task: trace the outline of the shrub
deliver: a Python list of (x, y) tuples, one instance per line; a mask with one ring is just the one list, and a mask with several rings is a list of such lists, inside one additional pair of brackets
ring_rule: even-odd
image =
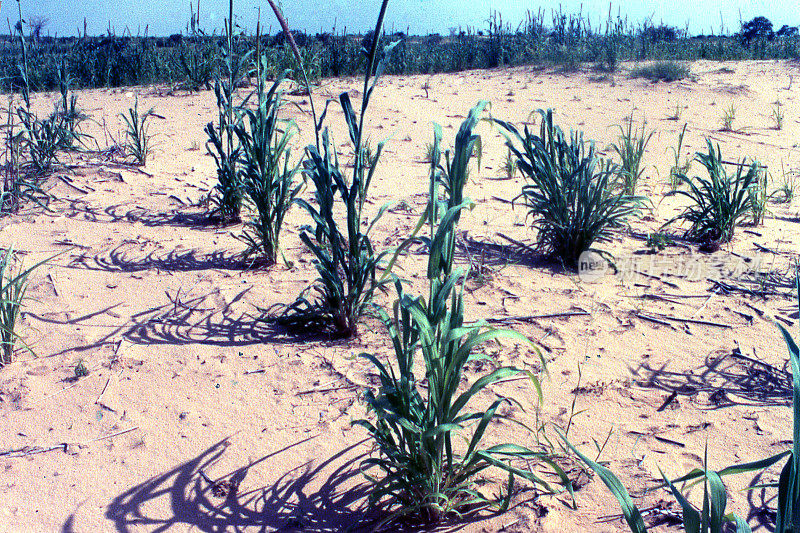
[(598, 164), (593, 144), (586, 145), (581, 133), (573, 132), (568, 141), (560, 127), (553, 125), (552, 110), (540, 111), (542, 118), (539, 136), (532, 134), (526, 125), (523, 135), (513, 124), (496, 121), (507, 133), (507, 145), (517, 159), (517, 166), (528, 181), (517, 198), (521, 198), (528, 209), (528, 216), (533, 219), (532, 226), (538, 230), (537, 243), (541, 252), (559, 259), (571, 266), (575, 265), (581, 253), (591, 249), (596, 242), (608, 239), (615, 228), (625, 227), (630, 216), (637, 216), (647, 200), (642, 197), (629, 195), (623, 191), (615, 191), (615, 169), (608, 164)]
[(648, 65), (644, 65), (634, 68), (630, 74), (630, 78), (645, 78), (653, 82), (660, 81), (671, 82), (687, 78), (690, 74), (690, 70), (686, 65), (673, 61), (659, 61)]
[(752, 163), (748, 168), (743, 159), (737, 166), (736, 173), (729, 176), (724, 166), (719, 146), (715, 147), (707, 138), (708, 154), (698, 152), (695, 159), (706, 168), (709, 178), (696, 177), (690, 180), (684, 173), (678, 176), (679, 183), (687, 186), (688, 190), (672, 191), (669, 195), (683, 195), (691, 201), (690, 205), (680, 214), (667, 222), (666, 225), (683, 219), (691, 224), (685, 235), (703, 243), (718, 242), (728, 242), (733, 236), (735, 227), (752, 209), (752, 195), (750, 190), (755, 184), (759, 174), (757, 162)]

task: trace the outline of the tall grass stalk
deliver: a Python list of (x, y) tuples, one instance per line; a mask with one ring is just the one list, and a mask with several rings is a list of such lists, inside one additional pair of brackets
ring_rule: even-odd
[(752, 224), (757, 226), (761, 224), (767, 212), (767, 202), (769, 198), (767, 190), (768, 188), (768, 174), (766, 170), (763, 172), (759, 172), (757, 177), (748, 189), (748, 196), (749, 196)]
[(774, 122), (774, 129), (778, 130), (782, 130), (784, 121), (785, 114), (782, 108), (782, 104), (780, 101), (776, 101), (773, 107), (771, 116)]
[(210, 121), (204, 129), (208, 137), (207, 148), (209, 154), (214, 158), (217, 169), (217, 182), (209, 198), (215, 207), (212, 214), (218, 216), (222, 222), (234, 222), (239, 220), (242, 204), (243, 193), (239, 177), (239, 169), (238, 164), (241, 151), (241, 146), (235, 131), (237, 127), (242, 127), (242, 117), (234, 100), (237, 86), (244, 72), (244, 67), (250, 56), (250, 51), (243, 56), (235, 55), (234, 43), (233, 0), (229, 1), (229, 16), (225, 22), (226, 46), (224, 50), (225, 68), (225, 76), (215, 76), (214, 89), (218, 113), (218, 126)]
[(669, 181), (670, 189), (674, 191), (678, 188), (681, 182), (680, 176), (687, 174), (691, 166), (691, 159), (689, 158), (682, 162), (682, 158), (681, 155), (684, 138), (688, 124), (684, 124), (682, 129), (678, 136), (677, 147), (671, 147), (673, 158), (673, 164), (670, 169), (669, 176)]
[(62, 150), (72, 150), (77, 148), (77, 144), (83, 142), (82, 138), (90, 137), (81, 131), (80, 124), (90, 118), (78, 108), (77, 102), (77, 98), (71, 91), (71, 86), (73, 81), (66, 66), (63, 62), (58, 71), (59, 89), (61, 96), (60, 104), (56, 108), (53, 114), (62, 119), (62, 126), (60, 146)]
[[(314, 100), (311, 94), (311, 85), (306, 70), (303, 66), (303, 57), (298, 47), (288, 24), (279, 6), (272, 0), (267, 0), (275, 15), (280, 25), (285, 37), (289, 42), (295, 57), (299, 70), (303, 77), (310, 104), (315, 131), (315, 145), (319, 152), (320, 146), (320, 131), (322, 127), (322, 116), (318, 123)], [(385, 11), (388, 2), (384, 1), (381, 10), (381, 17), (378, 24), (382, 27), (382, 16)], [(375, 51), (373, 50), (371, 56), (373, 60)], [(370, 60), (370, 66), (372, 66), (372, 60)]]
[(131, 157), (137, 165), (144, 166), (151, 151), (152, 146), (151, 143), (153, 137), (149, 132), (149, 122), (151, 118), (155, 113), (153, 107), (143, 113), (139, 113), (138, 108), (138, 95), (133, 108), (129, 108), (127, 114), (123, 113), (120, 115), (125, 124), (126, 141), (123, 145), (123, 149), (128, 157)]

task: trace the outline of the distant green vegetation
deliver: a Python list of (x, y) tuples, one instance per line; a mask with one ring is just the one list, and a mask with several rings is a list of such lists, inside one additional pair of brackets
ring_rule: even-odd
[(645, 78), (651, 81), (659, 81), (670, 82), (686, 78), (690, 73), (688, 66), (674, 61), (660, 61), (652, 64), (640, 66), (633, 69), (630, 74), (632, 78)]
[[(506, 24), (497, 12), (491, 16), (486, 29), (467, 28), (447, 36), (435, 34), (422, 37), (397, 33), (383, 36), (381, 41), (400, 41), (386, 65), (386, 74), (425, 74), (528, 64), (561, 66), (570, 69), (586, 62), (607, 71), (616, 69), (620, 61), (664, 61), (641, 72), (647, 78), (676, 79), (686, 74), (675, 61), (697, 60), (788, 59), (800, 57), (800, 38), (795, 28), (784, 27), (773, 33), (771, 24), (764, 16), (742, 24), (741, 31), (735, 35), (709, 36), (690, 36), (673, 27), (646, 22), (635, 26), (623, 17), (609, 17), (605, 24), (593, 26), (585, 13), (566, 14), (559, 10), (548, 16), (544, 10), (530, 12), (520, 25)], [(32, 90), (51, 90), (58, 87), (58, 69), (63, 60), (75, 88), (108, 87), (157, 83), (170, 83), (185, 89), (205, 88), (224, 64), (225, 37), (192, 31), (190, 35), (177, 34), (167, 37), (116, 35), (111, 31), (105, 36), (49, 37), (23, 27), (28, 42), (29, 82)], [(301, 52), (303, 66), (311, 78), (352, 75), (362, 72), (366, 63), (362, 48), (370, 42), (371, 35), (345, 35), (334, 32), (313, 35), (292, 32)], [(21, 85), (20, 65), (21, 51), (17, 28), (14, 36), (0, 36), (0, 88), (5, 91)], [(277, 36), (261, 36), (261, 44), (267, 60), (266, 68), (275, 78), (287, 68), (297, 70), (297, 60), (280, 32)], [(233, 52), (240, 57), (255, 48), (256, 36), (239, 34), (233, 41)]]

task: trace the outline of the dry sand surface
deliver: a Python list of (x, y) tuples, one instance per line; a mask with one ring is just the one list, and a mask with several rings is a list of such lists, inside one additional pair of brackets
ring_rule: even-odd
[[(233, 237), (242, 227), (204, 224), (204, 199), (215, 182), (214, 160), (205, 153), (203, 125), (217, 117), (213, 92), (171, 95), (164, 86), (78, 92), (79, 104), (93, 118), (86, 129), (103, 149), (122, 135), (119, 115), (139, 99), (140, 110), (154, 107), (155, 152), (141, 171), (80, 153), (63, 159), (64, 167), (47, 181), (54, 199), (48, 211), (31, 207), (0, 220), (0, 243), (24, 252), (26, 264), (57, 255), (33, 274), (20, 330), (37, 357), (19, 351), (16, 361), (0, 371), (0, 531), (341, 531), (364, 515), (369, 486), (357, 466), (371, 451), (365, 430), (350, 424), (365, 414), (358, 392), (376, 381), (370, 365), (353, 355), (366, 351), (388, 356), (388, 340), (378, 320), (366, 320), (359, 337), (348, 341), (303, 339), (282, 334), (258, 319), (263, 308), (291, 302), (316, 276), (297, 233), (310, 220), (297, 208), (290, 213), (283, 241), (287, 264), (250, 270), (236, 257), (245, 246)], [(681, 197), (665, 197), (671, 152), (683, 123), (688, 123), (684, 156), (705, 148), (705, 137), (719, 143), (726, 160), (754, 157), (769, 167), (776, 186), (784, 171), (800, 168), (800, 68), (796, 62), (692, 63), (693, 79), (668, 84), (628, 79), (622, 72), (613, 81), (590, 72), (562, 73), (524, 68), (428, 76), (383, 77), (366, 121), (371, 141), (389, 138), (371, 194), (373, 212), (388, 201), (397, 204), (381, 221), (374, 240), (380, 247), (398, 245), (415, 224), (426, 202), (427, 167), (423, 160), (434, 120), (443, 126), (447, 147), (470, 108), (480, 99), (490, 100), (492, 116), (520, 124), (537, 108), (552, 108), (561, 127), (581, 129), (610, 158), (618, 125), (631, 113), (657, 131), (647, 150), (641, 191), (653, 199), (652, 211), (604, 247), (618, 258), (635, 258), (643, 275), (585, 283), (574, 273), (537, 259), (513, 241), (534, 242), (523, 209), (509, 205), (525, 181), (519, 174), (508, 180), (501, 169), (507, 151), (496, 128), (480, 124), (485, 154), (464, 192), (477, 203), (460, 225), (474, 262), (483, 263), (485, 277), (467, 282), (467, 319), (529, 315), (566, 314), (507, 324), (539, 343), (548, 362), (540, 421), (565, 427), (575, 400), (570, 439), (589, 453), (609, 437), (602, 456), (637, 498), (660, 478), (658, 466), (672, 477), (700, 465), (706, 444), (711, 468), (761, 458), (785, 449), (792, 438), (787, 350), (774, 321), (797, 324), (796, 305), (786, 294), (760, 298), (739, 292), (712, 294), (708, 268), (754, 256), (776, 274), (787, 269), (800, 236), (796, 205), (772, 203), (763, 226), (739, 228), (732, 243), (712, 254), (696, 254), (696, 246), (674, 246), (648, 256), (642, 233), (655, 230), (681, 210)], [(577, 510), (566, 495), (542, 496), (522, 490), (508, 513), (449, 524), (444, 531), (624, 531), (616, 503), (596, 476), (576, 493)], [(769, 530), (773, 492), (738, 492), (753, 476), (729, 479), (730, 509), (749, 519), (755, 530)], [(523, 405), (507, 412), (521, 423), (536, 424), (534, 388), (523, 380), (496, 385), (477, 402), (490, 402), (495, 394), (511, 395)], [(481, 347), (499, 363), (539, 369), (531, 349), (505, 342)], [(303, 132), (297, 148), (311, 139), (307, 96), (290, 96), (285, 111), (297, 120)], [(360, 102), (361, 79), (333, 79), (315, 90), (320, 101), (349, 89)], [(402, 259), (400, 273), (421, 291), (425, 257), (419, 250)], [(495, 424), (489, 440), (513, 439), (533, 447), (533, 436), (510, 424)], [(341, 110), (333, 104), (327, 116), (337, 146), (346, 154), (347, 139)], [(663, 490), (641, 496), (640, 505), (678, 512), (675, 501)], [(720, 132), (721, 112), (732, 104), (736, 108), (735, 132)], [(770, 112), (778, 99), (785, 113), (784, 129), (776, 130)], [(36, 94), (35, 106), (48, 110), (57, 95)], [(71, 381), (78, 361), (84, 361), (90, 375)], [(669, 120), (678, 105), (681, 120)]]

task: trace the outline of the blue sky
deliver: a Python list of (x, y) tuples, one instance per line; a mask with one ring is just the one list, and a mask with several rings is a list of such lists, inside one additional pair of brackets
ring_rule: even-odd
[[(189, 17), (189, 0), (20, 0), (24, 17), (34, 15), (45, 16), (48, 20), (44, 34), (75, 35), (86, 17), (89, 35), (104, 34), (110, 23), (118, 35), (128, 26), (133, 34), (149, 25), (149, 35), (167, 35), (185, 30)], [(792, 2), (696, 0), (648, 1), (625, 0), (613, 3), (612, 10), (615, 15), (619, 11), (635, 24), (650, 18), (657, 24), (661, 22), (684, 29), (687, 25), (691, 33), (719, 33), (722, 19), (727, 32), (738, 31), (740, 18), (746, 21), (760, 15), (768, 17), (777, 29), (784, 24), (800, 26), (800, 10), (792, 8)], [(552, 9), (560, 3), (543, 1), (483, 0), (391, 0), (387, 13), (387, 29), (422, 34), (437, 32), (447, 34), (450, 28), (461, 26), (485, 29), (490, 11), (496, 10), (515, 27), (524, 17), (526, 9), (534, 11), (545, 9), (545, 19), (549, 26)], [(380, 4), (380, 0), (283, 0), (281, 4), (291, 26), (308, 32), (329, 31), (336, 22), (337, 30), (364, 31), (373, 25)], [(252, 31), (255, 27), (259, 5), (265, 26), (274, 33), (279, 30), (267, 3), (256, 0), (234, 0), (237, 21)], [(201, 27), (209, 32), (220, 29), (228, 8), (228, 0), (200, 0)], [(594, 25), (607, 18), (609, 3), (586, 0), (562, 0), (560, 4), (565, 13), (576, 13), (580, 10), (589, 17)], [(17, 0), (4, 0), (0, 9), (0, 18), (10, 19), (12, 26), (17, 20)]]

